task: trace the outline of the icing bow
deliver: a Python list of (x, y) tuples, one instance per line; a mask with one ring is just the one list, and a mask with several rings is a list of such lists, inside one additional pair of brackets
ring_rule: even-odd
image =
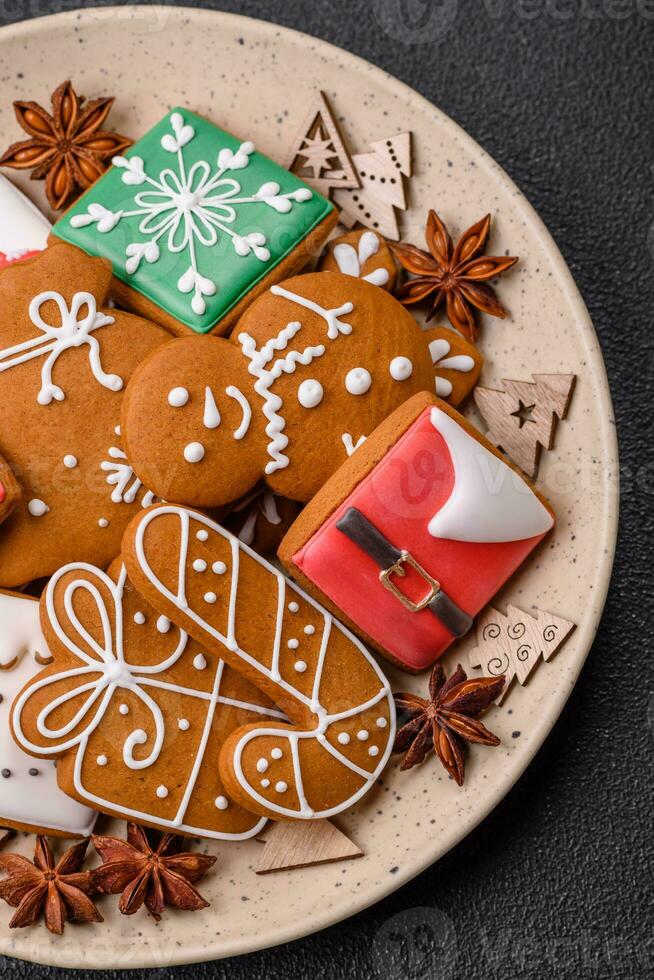
[[(59, 755), (77, 745), (84, 746), (101, 722), (116, 691), (130, 690), (150, 711), (154, 728), (153, 746), (146, 758), (134, 758), (134, 748), (148, 743), (149, 735), (139, 727), (128, 735), (123, 745), (123, 760), (133, 770), (145, 769), (156, 762), (161, 752), (165, 734), (165, 724), (161, 709), (145, 688), (181, 691), (192, 696), (201, 696), (197, 691), (184, 689), (155, 677), (175, 666), (186, 649), (188, 634), (175, 628), (178, 637), (174, 651), (160, 663), (151, 666), (131, 664), (126, 660), (123, 645), (123, 616), (122, 597), (127, 573), (122, 569), (117, 584), (105, 573), (81, 563), (74, 570), (92, 574), (96, 581), (77, 579), (66, 584), (63, 595), (63, 604), (70, 626), (67, 632), (60, 620), (54, 601), (55, 591), (62, 575), (71, 573), (72, 566), (63, 567), (50, 581), (46, 598), (48, 618), (57, 635), (80, 665), (39, 678), (23, 691), (13, 707), (14, 732), (21, 746), (31, 753), (41, 755)], [(39, 690), (71, 681), (72, 686), (48, 702), (37, 715), (35, 725), (39, 736), (56, 744), (46, 747), (31, 742), (23, 730), (22, 714), (28, 702)], [(102, 638), (100, 642), (90, 633), (75, 611), (73, 598), (81, 591), (88, 593), (94, 604), (94, 620), (99, 621)], [(63, 706), (82, 698), (83, 703), (68, 721), (59, 727), (49, 725), (50, 716)]]
[[(90, 366), (97, 381), (109, 390), (118, 391), (123, 387), (123, 380), (116, 375), (105, 373), (101, 364), (99, 342), (91, 333), (115, 322), (113, 317), (98, 311), (95, 297), (89, 292), (79, 292), (74, 295), (69, 309), (62, 294), (52, 291), (46, 291), (33, 298), (29, 307), (29, 315), (33, 324), (41, 331), (41, 335), (6, 349), (0, 352), (0, 373), (37, 357), (47, 357), (41, 371), (42, 384), (37, 399), (40, 405), (48, 405), (54, 400), (61, 401), (65, 398), (64, 391), (52, 381), (52, 370), (60, 355), (66, 350), (88, 344)], [(44, 320), (41, 312), (43, 305), (51, 301), (57, 305), (60, 316), (60, 325), (53, 325)], [(81, 312), (86, 307), (86, 316), (81, 317)]]

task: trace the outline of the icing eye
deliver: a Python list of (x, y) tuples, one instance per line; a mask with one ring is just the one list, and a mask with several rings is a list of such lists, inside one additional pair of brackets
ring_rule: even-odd
[(320, 382), (314, 379), (307, 379), (300, 384), (297, 394), (298, 400), (303, 407), (309, 409), (318, 406), (323, 398), (324, 392), (323, 387)]
[(168, 393), (168, 401), (171, 406), (179, 408), (185, 406), (189, 400), (189, 393), (187, 389), (183, 387), (175, 387)]
[(363, 395), (370, 389), (372, 381), (370, 373), (364, 368), (358, 367), (349, 371), (345, 379), (345, 386), (347, 391), (353, 395)]
[(413, 365), (410, 359), (406, 357), (400, 356), (392, 359), (389, 366), (389, 371), (392, 378), (397, 381), (402, 381), (408, 379), (411, 375), (413, 371)]

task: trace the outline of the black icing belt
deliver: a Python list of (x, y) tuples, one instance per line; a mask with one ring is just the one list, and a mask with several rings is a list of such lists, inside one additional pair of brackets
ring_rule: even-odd
[[(455, 638), (463, 637), (470, 629), (474, 620), (458, 606), (443, 590), (440, 586), (413, 558), (408, 552), (399, 550), (387, 540), (381, 532), (356, 508), (349, 508), (335, 526), (371, 558), (382, 570), (380, 577), (381, 582), (406, 608), (415, 613), (427, 608), (436, 617)], [(403, 595), (391, 579), (392, 574), (403, 576), (405, 563), (414, 568), (430, 587), (430, 590), (422, 601), (415, 603)]]

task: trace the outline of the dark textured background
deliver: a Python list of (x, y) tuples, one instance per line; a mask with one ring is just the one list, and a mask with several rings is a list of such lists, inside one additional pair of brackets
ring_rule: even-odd
[[(264, 977), (274, 980), (353, 977), (374, 980), (605, 978), (640, 980), (654, 975), (653, 807), (654, 687), (652, 676), (652, 639), (654, 458), (652, 453), (654, 260), (654, 0), (237, 0), (210, 5), (302, 29), (369, 59), (415, 88), (461, 124), (510, 174), (545, 220), (575, 276), (600, 337), (611, 383), (620, 442), (623, 479), (621, 533), (613, 582), (602, 624), (588, 663), (559, 723), (525, 776), (484, 824), (420, 878), (358, 917), (305, 940), (235, 960), (154, 973), (177, 980)], [(49, 0), (0, 0), (0, 24), (80, 5)], [(64, 973), (0, 958), (1, 976), (36, 976), (54, 980)]]

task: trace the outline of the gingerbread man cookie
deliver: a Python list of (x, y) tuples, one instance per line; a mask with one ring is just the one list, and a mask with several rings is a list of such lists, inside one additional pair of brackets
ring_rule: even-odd
[(126, 451), (139, 478), (162, 498), (208, 508), (238, 500), (264, 478), (266, 485), (279, 495), (303, 502), (310, 498), (386, 416), (416, 392), (435, 389), (435, 377), (430, 348), (431, 332), (424, 332), (393, 296), (366, 281), (336, 273), (307, 274), (271, 288), (243, 316), (228, 341), (215, 338), (177, 340), (157, 353), (139, 368), (127, 390), (122, 415)]
[[(13, 587), (53, 573), (61, 564), (71, 560), (87, 560), (106, 566), (118, 551), (123, 530), (144, 496), (131, 498), (126, 459), (121, 456), (119, 426), (123, 390), (137, 364), (170, 338), (160, 327), (126, 313), (104, 308), (111, 280), (111, 268), (105, 260), (93, 259), (69, 245), (57, 244), (30, 260), (12, 265), (0, 272), (3, 313), (0, 323), (0, 377), (4, 405), (0, 420), (0, 450), (22, 487), (22, 500), (4, 525), (0, 541), (0, 586)], [(118, 485), (106, 481), (117, 474)]]
[(288, 717), (291, 724), (255, 722), (233, 731), (222, 746), (219, 769), (229, 795), (245, 808), (274, 819), (308, 819), (331, 816), (351, 806), (372, 788), (385, 766), (393, 744), (395, 725), (394, 707), (389, 684), (362, 644), (327, 612), (274, 567), (206, 515), (173, 505), (158, 505), (142, 513), (131, 524), (123, 541), (123, 557), (134, 585), (160, 613), (186, 629), (216, 660), (221, 657), (269, 696)]
[(9, 721), (11, 705), (22, 689), (52, 658), (40, 628), (38, 600), (18, 594), (0, 591), (0, 825), (33, 833), (41, 833), (59, 836), (89, 836), (97, 819), (95, 811), (69, 798), (58, 788), (56, 768), (51, 760), (42, 760), (38, 763), (18, 747), (12, 737)]
[(219, 752), (232, 731), (258, 719), (260, 724), (275, 723), (285, 717), (251, 684), (153, 608), (132, 586), (120, 561), (115, 562), (107, 573), (85, 564), (69, 565), (54, 574), (42, 599), (43, 627), (55, 662), (30, 681), (15, 702), (12, 713), (13, 735), (23, 750), (39, 758), (58, 758), (57, 777), (63, 791), (101, 811), (159, 828), (211, 838), (232, 840), (250, 837), (261, 829), (261, 821), (229, 799), (218, 771)]

